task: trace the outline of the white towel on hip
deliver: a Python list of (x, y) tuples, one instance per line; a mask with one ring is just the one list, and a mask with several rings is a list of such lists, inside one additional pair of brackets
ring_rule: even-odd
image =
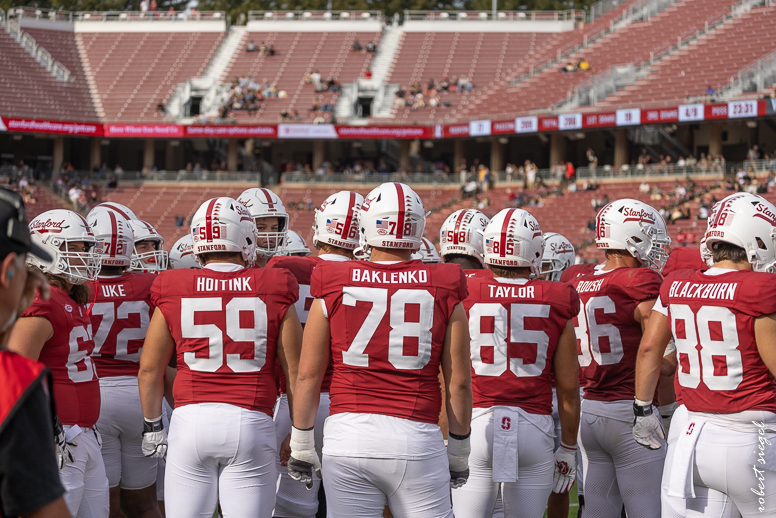
[(502, 407), (494, 409), (493, 418), (493, 456), (492, 465), (493, 481), (497, 483), (508, 482), (516, 482), (518, 478), (517, 458), (518, 452), (518, 412)]
[(705, 421), (694, 419), (686, 423), (679, 435), (673, 453), (673, 458), (670, 471), (668, 495), (672, 497), (685, 498), (695, 498), (693, 478), (693, 471), (695, 452), (695, 446)]

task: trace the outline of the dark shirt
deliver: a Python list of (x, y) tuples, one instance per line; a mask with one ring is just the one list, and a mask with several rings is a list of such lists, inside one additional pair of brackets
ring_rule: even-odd
[(38, 379), (25, 393), (17, 406), (3, 423), (0, 429), (0, 517), (5, 518), (28, 514), (49, 504), (63, 495), (65, 491), (60, 481), (56, 458), (52, 416), (52, 405), (44, 389), (42, 381)]

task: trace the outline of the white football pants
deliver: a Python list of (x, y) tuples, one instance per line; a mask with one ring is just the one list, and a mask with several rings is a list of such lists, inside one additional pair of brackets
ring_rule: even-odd
[(493, 482), (493, 446), (494, 438), (493, 421), (494, 413), (488, 413), (472, 419), (471, 428), (471, 453), (469, 459), (470, 477), (465, 485), (452, 491), (453, 508), (456, 518), (489, 518), (493, 517), (498, 491), (500, 485), (505, 517), (542, 518), (552, 487), (554, 468), (553, 439), (538, 428), (526, 420), (518, 418), (517, 443), (517, 482), (500, 483)]
[(60, 472), (60, 480), (65, 489), (64, 499), (71, 515), (75, 518), (107, 518), (109, 511), (109, 493), (108, 482), (97, 436), (92, 429), (81, 429), (80, 433), (76, 433), (73, 426), (64, 426), (65, 432), (68, 440), (78, 444), (70, 447), (74, 457), (74, 461), (67, 464)]
[(165, 479), (165, 509), (167, 518), (211, 518), (219, 502), (223, 517), (270, 518), (274, 507), (277, 475), (275, 464), (276, 446), (274, 422), (267, 414), (217, 402), (187, 405), (176, 408), (171, 419)]

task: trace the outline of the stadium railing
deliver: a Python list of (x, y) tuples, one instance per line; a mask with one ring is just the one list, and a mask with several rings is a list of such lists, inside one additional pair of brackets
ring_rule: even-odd
[(363, 21), (382, 21), (384, 14), (380, 11), (311, 11), (296, 10), (292, 11), (248, 11), (248, 21), (328, 21), (332, 20)]
[[(495, 21), (558, 21), (585, 20), (586, 16), (585, 11), (573, 10), (563, 11), (497, 11), (495, 15)], [(430, 11), (418, 10), (420, 11), (405, 10), (405, 21), (475, 21), (494, 20), (492, 11), (442, 11), (436, 10)]]
[(62, 11), (50, 9), (22, 6), (24, 7), (13, 7), (8, 10), (8, 17), (40, 19), (47, 19), (51, 21), (66, 22), (85, 21), (100, 22), (119, 21), (123, 22), (134, 21), (228, 21), (229, 19), (225, 11), (197, 11), (196, 9), (172, 13), (160, 11), (149, 12), (131, 11)]

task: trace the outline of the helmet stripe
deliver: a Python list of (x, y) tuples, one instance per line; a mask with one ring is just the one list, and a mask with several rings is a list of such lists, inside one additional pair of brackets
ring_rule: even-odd
[(218, 201), (218, 198), (215, 198), (210, 201), (206, 213), (206, 242), (213, 242), (213, 232), (212, 228), (214, 215), (214, 209)]
[(405, 207), (404, 194), (403, 189), (400, 183), (394, 183), (395, 187), (397, 191), (398, 203), (398, 216), (396, 232), (396, 239), (403, 239), (403, 232), (405, 221)]
[(462, 210), (459, 216), (456, 221), (454, 229), (453, 244), (459, 244), (459, 238), (458, 238), (460, 227), (468, 211)]
[(270, 210), (275, 210), (274, 206), (275, 204), (267, 189), (263, 188), (258, 189), (264, 194), (265, 198)]
[(111, 257), (115, 257), (118, 238), (118, 228), (116, 216), (113, 212), (109, 211), (108, 212), (111, 222), (111, 232), (110, 255)]
[(499, 255), (501, 257), (505, 257), (506, 253), (506, 248), (507, 232), (512, 215), (516, 209), (513, 208), (508, 210), (503, 222), (501, 232), (501, 241)]
[(109, 209), (118, 213), (128, 220), (131, 220), (132, 218), (122, 210), (115, 205), (117, 204), (110, 202), (106, 202), (101, 205), (107, 206)]
[(352, 224), (355, 206), (356, 200), (356, 193), (351, 191), (350, 196), (347, 215), (342, 229), (341, 238), (346, 241), (349, 234), (349, 230)]

